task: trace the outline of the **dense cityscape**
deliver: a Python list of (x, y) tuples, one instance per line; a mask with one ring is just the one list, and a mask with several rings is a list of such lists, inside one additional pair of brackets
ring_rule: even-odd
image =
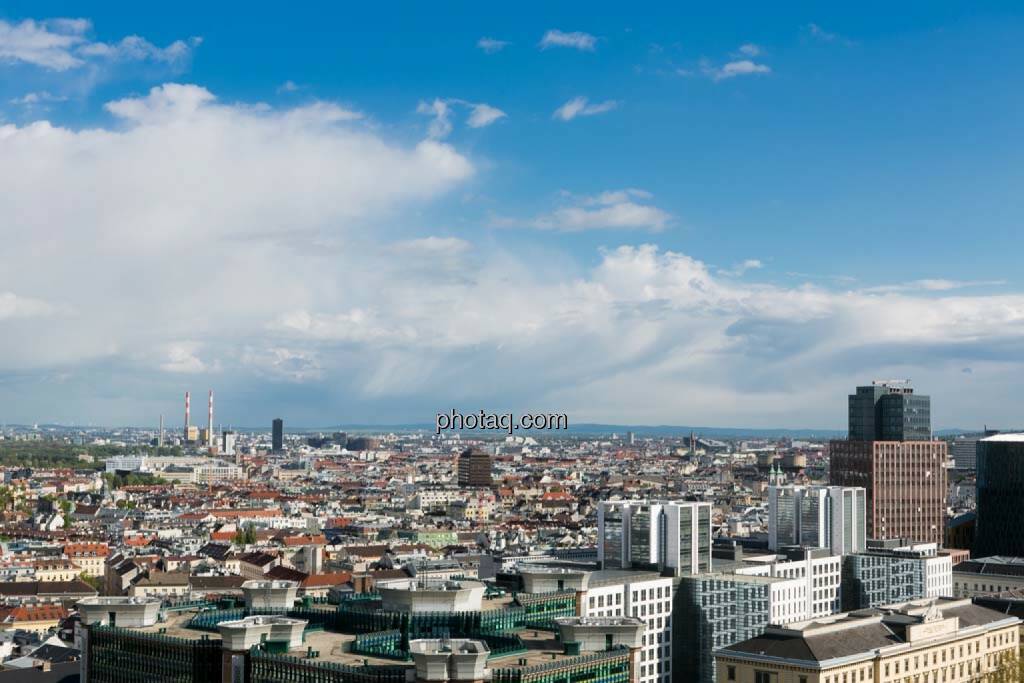
[(480, 432), (292, 432), (277, 418), (266, 432), (214, 429), (214, 393), (210, 391), (205, 426), (194, 424), (186, 393), (184, 426), (128, 429), (5, 427), (0, 447), (4, 475), (2, 529), (3, 667), (28, 671), (73, 673), (84, 681), (432, 681), (675, 683), (683, 682), (999, 680), (1017, 651), (1024, 612), (1024, 541), (1018, 520), (1024, 435), (993, 431), (935, 437), (931, 425), (931, 400), (901, 379), (859, 386), (850, 396), (847, 439), (674, 437), (634, 432), (582, 435), (537, 431), (525, 436)]
[(0, 683), (1024, 683), (1024, 268), (1024, 88), (1024, 3), (986, 0), (830, 3), (559, 2), (88, 2), (3, 0), (0, 20)]

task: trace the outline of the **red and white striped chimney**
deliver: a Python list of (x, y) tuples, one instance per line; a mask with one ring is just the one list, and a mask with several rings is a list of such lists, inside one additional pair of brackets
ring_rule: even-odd
[(207, 447), (213, 447), (214, 443), (213, 422), (213, 391), (209, 389), (208, 410), (208, 420), (207, 443)]

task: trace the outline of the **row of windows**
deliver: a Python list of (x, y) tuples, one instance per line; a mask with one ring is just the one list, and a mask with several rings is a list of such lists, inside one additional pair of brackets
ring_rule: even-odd
[[(921, 680), (925, 683), (936, 683), (944, 681), (982, 673), (983, 667), (981, 657), (970, 661), (954, 663), (949, 666), (923, 673), (924, 678), (920, 679), (915, 676), (914, 681)], [(821, 683), (854, 683), (873, 680), (873, 668), (869, 666), (858, 669), (824, 676)], [(986, 655), (985, 662), (989, 668), (994, 667), (1013, 656), (1011, 652)], [(768, 671), (755, 671), (755, 683), (774, 683), (776, 672)], [(736, 666), (728, 665), (726, 677), (728, 681), (736, 681)], [(798, 678), (798, 683), (808, 683), (808, 677), (801, 674)], [(896, 661), (894, 671), (895, 675), (900, 675), (900, 662)], [(886, 663), (883, 674), (890, 677), (890, 664)], [(904, 659), (903, 674), (911, 671)], [(915, 657), (915, 671), (920, 670), (916, 663)], [(928, 657), (924, 656), (926, 667)]]

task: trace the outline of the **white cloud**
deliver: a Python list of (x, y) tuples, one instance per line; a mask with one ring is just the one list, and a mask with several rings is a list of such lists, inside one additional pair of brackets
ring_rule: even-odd
[(761, 47), (752, 43), (747, 43), (742, 45), (738, 49), (738, 53), (746, 57), (756, 57), (764, 53)]
[(88, 27), (88, 23), (79, 23), (62, 20), (50, 25), (27, 19), (15, 25), (0, 19), (0, 61), (11, 62), (22, 62), (49, 69), (59, 71), (75, 68), (83, 64), (83, 60), (74, 54), (74, 48), (86, 42), (82, 34)]
[(428, 127), (428, 133), (431, 138), (436, 139), (442, 139), (448, 136), (451, 132), (453, 128), (450, 118), (450, 108), (446, 100), (436, 98), (430, 102), (421, 101), (416, 108), (418, 113), (432, 117), (431, 122)]
[(507, 116), (506, 113), (492, 106), (482, 103), (471, 105), (471, 110), (470, 115), (467, 120), (467, 125), (473, 128), (479, 128), (488, 126), (498, 120)]
[(457, 254), (467, 251), (471, 248), (471, 244), (465, 240), (453, 237), (446, 237), (428, 236), (428, 237), (412, 239), (399, 242), (392, 245), (393, 249), (400, 252), (418, 252), (432, 255), (449, 254)]
[(547, 31), (543, 36), (539, 44), (540, 49), (547, 49), (553, 47), (568, 47), (583, 51), (594, 51), (596, 47), (597, 38), (590, 34), (582, 32), (565, 32), (555, 29)]
[[(990, 283), (927, 278), (882, 288), (763, 284), (716, 271), (694, 256), (639, 243), (579, 256), (536, 250), (503, 250), (500, 241), (438, 234), (424, 227), (423, 207), (470, 181), (475, 166), (453, 146), (430, 139), (405, 145), (360, 122), (356, 113), (330, 103), (281, 109), (223, 102), (199, 86), (167, 84), (143, 96), (110, 102), (111, 124), (76, 130), (43, 122), (0, 127), (0, 274), (0, 397), (11, 419), (55, 414), (107, 422), (155, 420), (154, 394), (173, 396), (175, 410), (181, 385), (209, 372), (236, 391), (233, 411), (249, 416), (264, 395), (311, 422), (366, 412), (364, 419), (428, 421), (439, 405), (565, 411), (576, 421), (842, 427), (849, 389), (874, 376), (913, 376), (920, 390), (932, 394), (937, 426), (983, 420), (1012, 422), (1023, 364), (1024, 295), (977, 293), (966, 288)], [(566, 196), (561, 207), (518, 224), (553, 230), (662, 229), (674, 219), (644, 190), (628, 187), (586, 197)], [(116, 387), (122, 404), (100, 401), (108, 387)], [(56, 395), (49, 377), (68, 377)], [(732, 270), (752, 270), (757, 259), (747, 259)], [(302, 388), (274, 387), (280, 382), (303, 383)]]
[(209, 363), (204, 362), (197, 354), (201, 345), (191, 341), (171, 343), (164, 347), (164, 359), (159, 366), (162, 371), (170, 373), (189, 374), (201, 374), (215, 372), (219, 372), (221, 368), (219, 362)]
[(945, 292), (958, 289), (977, 287), (989, 287), (1006, 285), (1005, 281), (999, 280), (961, 281), (945, 279), (921, 279), (903, 283), (862, 288), (862, 292), (871, 293), (914, 292)]
[(87, 38), (92, 26), (87, 19), (54, 19), (43, 21), (27, 19), (15, 24), (0, 20), (0, 62), (29, 64), (53, 71), (66, 71), (79, 68), (89, 63), (126, 61), (150, 61), (174, 65), (187, 61), (194, 49), (202, 39), (176, 40), (161, 49), (140, 36), (128, 36), (115, 43), (94, 42)]
[(17, 295), (11, 292), (0, 292), (0, 321), (19, 318), (47, 317), (55, 312), (55, 307), (46, 302)]
[(497, 226), (515, 227), (522, 226), (545, 230), (568, 232), (577, 232), (593, 230), (639, 230), (660, 231), (667, 227), (672, 219), (671, 214), (646, 202), (653, 198), (649, 192), (635, 189), (608, 191), (592, 197), (568, 197), (573, 203), (555, 209), (549, 213), (527, 221), (505, 218), (499, 218), (494, 221)]
[(78, 54), (84, 57), (90, 57), (101, 58), (113, 61), (143, 61), (148, 60), (170, 64), (179, 63), (189, 58), (193, 48), (201, 44), (201, 39), (193, 38), (188, 41), (177, 40), (165, 47), (161, 48), (138, 36), (129, 36), (114, 44), (108, 44), (99, 42), (86, 44), (78, 49)]
[(763, 263), (758, 259), (746, 259), (729, 269), (723, 270), (719, 270), (718, 274), (726, 276), (739, 277), (752, 270), (760, 269), (763, 267)]
[(295, 81), (291, 80), (287, 80), (279, 86), (276, 91), (278, 94), (295, 92), (301, 88)]
[(809, 23), (804, 28), (807, 34), (816, 40), (827, 43), (835, 43), (849, 47), (855, 46), (855, 42), (836, 33), (827, 31), (817, 24), (813, 23)]
[[(210, 91), (195, 85), (166, 84), (144, 96), (108, 102), (114, 126), (76, 130), (41, 122), (0, 125), (0, 236), (5, 246), (0, 261), (5, 282), (18, 283), (18, 295), (0, 296), (0, 371), (130, 358), (169, 339), (191, 339), (218, 358), (238, 358), (237, 352), (224, 354), (225, 340), (245, 340), (285, 308), (316, 303), (326, 273), (353, 257), (347, 256), (315, 270), (306, 267), (310, 255), (333, 254), (322, 245), (342, 242), (371, 225), (394, 218), (409, 204), (434, 199), (472, 176), (474, 166), (451, 146), (429, 139), (409, 146), (392, 142), (352, 118), (355, 114), (330, 103), (282, 109), (219, 103)], [(60, 335), (34, 318), (49, 310), (41, 301), (59, 302), (62, 313)], [(152, 363), (181, 368), (198, 367), (180, 352)], [(124, 325), (125, 315), (144, 316), (146, 324)]]
[(488, 37), (481, 37), (477, 43), (477, 47), (488, 54), (493, 54), (502, 50), (510, 44), (509, 42)]
[(451, 119), (453, 112), (453, 106), (468, 108), (470, 112), (466, 121), (467, 125), (473, 128), (480, 128), (488, 126), (507, 115), (499, 109), (485, 103), (474, 103), (459, 99), (445, 99), (435, 98), (432, 102), (421, 101), (416, 109), (418, 113), (432, 117), (432, 120), (428, 127), (428, 135), (434, 139), (442, 139), (448, 136), (453, 130), (453, 125)]
[(587, 97), (579, 96), (568, 101), (556, 110), (553, 115), (556, 119), (564, 121), (569, 121), (579, 116), (591, 116), (607, 112), (614, 109), (618, 106), (618, 102), (613, 100), (607, 100), (603, 102), (590, 104)]
[(67, 97), (52, 94), (46, 90), (27, 93), (21, 97), (9, 99), (9, 103), (29, 108), (42, 107), (52, 103), (56, 103), (66, 101)]
[(241, 364), (255, 374), (273, 379), (297, 383), (311, 382), (323, 379), (324, 375), (322, 364), (318, 354), (310, 351), (293, 349), (286, 347), (278, 346), (269, 348), (245, 347), (240, 356)]
[(702, 72), (712, 80), (719, 81), (734, 78), (740, 76), (751, 75), (766, 74), (771, 72), (771, 68), (764, 64), (757, 63), (748, 59), (741, 59), (728, 62), (723, 65), (719, 66), (706, 61), (702, 63)]
[[(458, 268), (459, 277), (428, 282), (405, 267), (380, 273), (374, 282), (387, 282), (386, 294), (353, 296), (333, 309), (297, 308), (282, 316), (274, 327), (288, 347), (319, 349), (324, 377), (359, 367), (354, 385), (362, 388), (365, 400), (382, 400), (391, 406), (407, 397), (426, 397), (429, 403), (460, 398), (471, 403), (510, 400), (528, 405), (561, 406), (578, 420), (776, 425), (842, 426), (849, 387), (910, 358), (912, 375), (935, 395), (945, 371), (959, 378), (963, 367), (991, 364), (991, 351), (973, 348), (979, 341), (1006, 340), (1004, 354), (1013, 359), (1024, 335), (1024, 297), (926, 297), (745, 283), (732, 277), (718, 278), (698, 259), (642, 244), (603, 251), (594, 268), (566, 273), (497, 252), (475, 254)], [(791, 413), (796, 398), (805, 402), (800, 415)]]

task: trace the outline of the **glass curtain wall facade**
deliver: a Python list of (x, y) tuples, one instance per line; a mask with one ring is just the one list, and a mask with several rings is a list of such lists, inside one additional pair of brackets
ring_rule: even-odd
[(676, 594), (673, 616), (673, 652), (684, 654), (674, 657), (673, 683), (711, 683), (715, 681), (714, 649), (760, 635), (769, 621), (769, 582), (746, 580), (745, 576), (713, 575), (682, 576)]
[(1024, 509), (1024, 434), (1001, 434), (983, 439), (978, 442), (976, 492), (977, 503), (975, 537), (973, 556), (977, 558), (999, 555), (1017, 557), (1024, 557), (1024, 526), (1021, 522)]
[(607, 501), (598, 505), (598, 559), (604, 569), (621, 568), (652, 569), (676, 575), (709, 571), (711, 567), (711, 504), (698, 502), (645, 501)]
[(603, 525), (601, 543), (604, 567), (611, 568), (622, 568), (624, 559), (624, 538), (623, 511), (621, 507), (614, 506), (603, 509)]
[(848, 611), (904, 602), (926, 597), (925, 559), (893, 555), (857, 554), (844, 557), (841, 587), (842, 611)]

